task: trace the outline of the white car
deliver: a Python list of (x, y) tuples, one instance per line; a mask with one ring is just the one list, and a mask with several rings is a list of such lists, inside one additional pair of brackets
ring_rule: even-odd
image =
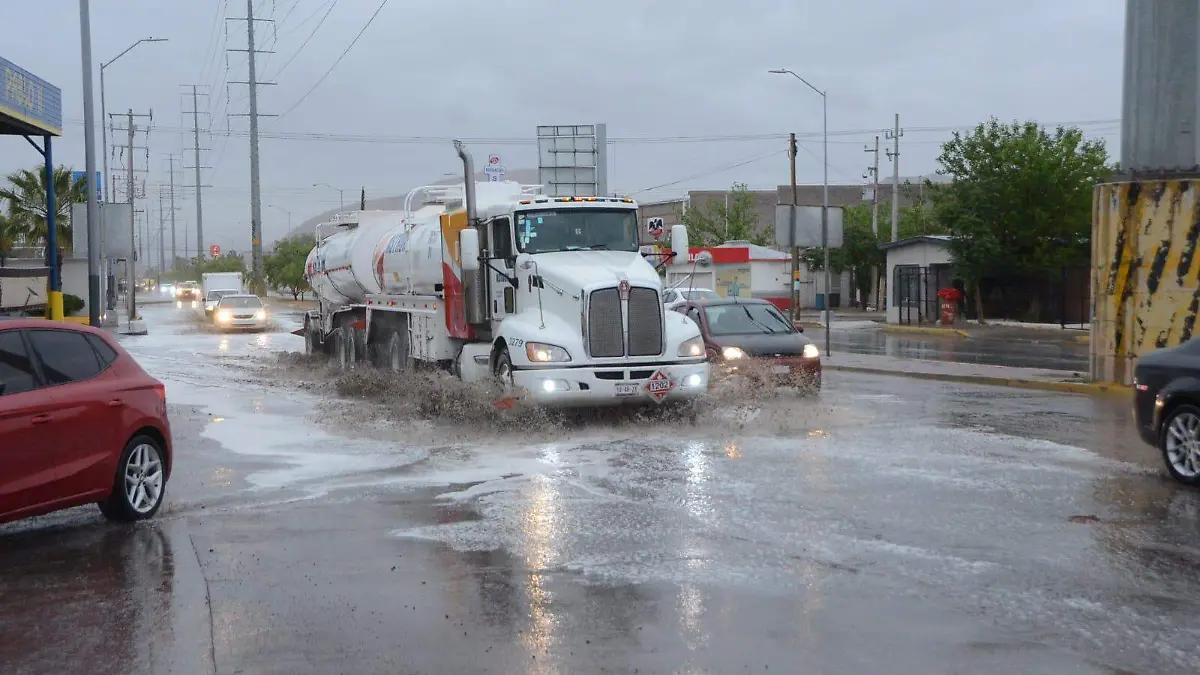
[(678, 288), (666, 289), (663, 294), (663, 301), (667, 310), (672, 310), (680, 306), (689, 301), (716, 300), (722, 297), (711, 289), (682, 287)]
[(223, 329), (254, 330), (265, 330), (269, 325), (266, 309), (259, 297), (251, 294), (232, 294), (223, 296), (217, 303), (214, 312), (214, 322), (217, 327)]

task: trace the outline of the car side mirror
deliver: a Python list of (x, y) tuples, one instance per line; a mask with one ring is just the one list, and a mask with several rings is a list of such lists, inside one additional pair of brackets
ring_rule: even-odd
[(480, 247), (479, 234), (477, 230), (470, 228), (460, 231), (460, 247), (461, 267), (464, 272), (475, 272), (479, 270), (479, 263)]
[(802, 333), (804, 333), (804, 327), (801, 325), (797, 325), (796, 328), (797, 332)]

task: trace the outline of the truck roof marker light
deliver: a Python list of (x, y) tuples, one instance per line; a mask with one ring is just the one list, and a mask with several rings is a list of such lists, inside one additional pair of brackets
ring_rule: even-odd
[(519, 204), (523, 205), (527, 205), (532, 203), (531, 200), (521, 200), (520, 199)]
[(589, 197), (585, 199), (589, 202), (594, 202), (598, 201), (596, 197)]
[(620, 200), (624, 203), (633, 203), (633, 200), (629, 198), (623, 198)]

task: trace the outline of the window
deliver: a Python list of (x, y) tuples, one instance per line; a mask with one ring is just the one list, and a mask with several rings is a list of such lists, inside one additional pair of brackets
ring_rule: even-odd
[(33, 350), (41, 364), (42, 372), (47, 384), (54, 385), (86, 380), (96, 376), (102, 370), (95, 351), (88, 342), (83, 333), (61, 330), (30, 330), (28, 334)]
[(510, 222), (507, 217), (502, 217), (494, 220), (491, 225), (492, 245), (492, 257), (506, 260), (515, 256), (513, 246)]
[(714, 336), (727, 335), (775, 334), (788, 334), (796, 331), (788, 320), (771, 304), (739, 304), (709, 306), (705, 308), (710, 334)]
[(687, 310), (687, 316), (695, 322), (698, 326), (702, 326), (700, 314), (698, 309), (693, 307)]
[(670, 303), (675, 301), (679, 297), (677, 292), (671, 289), (667, 289), (664, 293), (664, 303)]
[(36, 387), (36, 380), (32, 364), (29, 358), (19, 331), (14, 330), (0, 331), (0, 395), (15, 394), (30, 391)]
[(608, 209), (571, 207), (558, 210), (537, 210), (521, 211), (516, 214), (516, 233), (519, 250), (531, 254), (562, 251), (585, 250), (603, 250), (637, 252), (639, 248), (639, 233), (635, 209)]
[(255, 296), (225, 296), (218, 302), (218, 307), (227, 309), (230, 308), (260, 308), (263, 306), (260, 299)]
[(117, 359), (118, 353), (104, 340), (98, 336), (90, 334), (85, 334), (85, 337), (96, 351), (100, 359), (102, 369), (105, 368)]

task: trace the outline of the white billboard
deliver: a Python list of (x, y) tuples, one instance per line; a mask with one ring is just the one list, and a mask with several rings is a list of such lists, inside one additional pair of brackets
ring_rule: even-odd
[(606, 124), (568, 125), (539, 126), (537, 132), (539, 180), (548, 196), (608, 196)]

